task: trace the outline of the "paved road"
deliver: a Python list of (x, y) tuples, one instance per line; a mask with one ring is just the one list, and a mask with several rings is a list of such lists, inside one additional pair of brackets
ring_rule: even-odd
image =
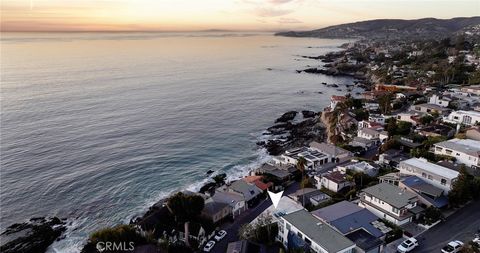
[(441, 248), (446, 245), (449, 241), (456, 240), (460, 240), (466, 243), (474, 238), (472, 237), (479, 228), (480, 230), (480, 201), (476, 201), (466, 206), (447, 218), (445, 222), (440, 223), (422, 234), (418, 238), (420, 246), (414, 252), (440, 252)]
[[(249, 209), (234, 220), (234, 223), (226, 224), (221, 228), (227, 231), (227, 236), (215, 245), (211, 252), (214, 253), (225, 253), (229, 242), (239, 241), (238, 232), (239, 228), (244, 224), (249, 223), (257, 217), (261, 213), (270, 206), (273, 204), (267, 196), (266, 199), (262, 200), (256, 207)], [(285, 190), (284, 195), (287, 195), (292, 193), (299, 189), (299, 183), (294, 183)]]

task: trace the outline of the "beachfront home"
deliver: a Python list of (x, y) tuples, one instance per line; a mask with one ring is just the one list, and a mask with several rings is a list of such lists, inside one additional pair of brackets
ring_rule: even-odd
[(343, 190), (346, 190), (351, 189), (349, 188), (355, 184), (347, 179), (347, 174), (340, 171), (331, 171), (333, 172), (329, 172), (322, 174), (321, 180), (320, 182), (320, 186), (325, 188), (334, 192), (339, 192)]
[(360, 199), (359, 206), (366, 208), (380, 218), (383, 218), (397, 225), (401, 225), (406, 224), (412, 221), (414, 216), (419, 214), (422, 210), (418, 205), (417, 207), (418, 200), (417, 196), (414, 194), (387, 183), (382, 183), (363, 189), (360, 194)]
[(350, 253), (354, 252), (355, 244), (343, 235), (325, 223), (316, 218), (305, 210), (304, 209), (282, 216), (279, 228), (279, 232), (280, 242), (282, 242), (286, 248), (291, 249), (298, 249), (298, 248), (318, 253)]
[(303, 157), (306, 161), (305, 170), (314, 170), (329, 162), (331, 158), (328, 154), (323, 153), (316, 149), (305, 147), (295, 148), (285, 151), (281, 156), (274, 157), (272, 161), (276, 164), (285, 166), (292, 165), (296, 165), (300, 157)]
[(255, 184), (248, 183), (243, 180), (238, 180), (234, 182), (228, 187), (228, 192), (235, 192), (241, 194), (244, 198), (248, 207), (252, 207), (252, 206), (256, 205), (261, 197), (263, 192), (262, 190), (255, 186)]
[(455, 111), (451, 112), (448, 116), (443, 118), (443, 121), (450, 123), (457, 124), (469, 125), (470, 126), (475, 125), (480, 122), (480, 112), (474, 111), (468, 111), (458, 110), (460, 111)]
[(419, 177), (415, 176), (409, 176), (399, 181), (398, 187), (406, 190), (410, 192), (415, 194), (418, 198), (420, 203), (428, 207), (433, 206), (437, 208), (445, 208), (448, 204), (448, 198), (445, 194), (444, 190), (426, 182), (426, 181)]
[(273, 164), (265, 163), (257, 169), (256, 169), (255, 173), (258, 174), (263, 175), (267, 175), (272, 178), (272, 179), (275, 183), (275, 186), (286, 186), (290, 184), (298, 171), (295, 165), (289, 164), (285, 165), (277, 164)]
[(467, 139), (453, 139), (445, 141), (434, 144), (434, 153), (438, 155), (443, 155), (451, 157), (454, 157), (456, 162), (465, 164), (466, 166), (475, 167), (480, 166), (480, 141)]
[(235, 218), (242, 213), (247, 209), (247, 207), (244, 196), (243, 195), (235, 192), (224, 191), (216, 190), (214, 195), (211, 197), (215, 202), (220, 203), (224, 203), (230, 205), (231, 208), (232, 218), (236, 219)]
[(268, 182), (268, 183), (263, 182), (264, 178), (262, 175), (257, 175), (253, 176), (247, 176), (242, 179), (248, 183), (250, 183), (254, 184), (265, 193), (269, 189), (273, 189), (273, 184), (272, 182)]
[(322, 143), (316, 142), (315, 141), (310, 143), (310, 148), (326, 155), (330, 158), (330, 162), (332, 162), (341, 163), (349, 160), (353, 157), (353, 153), (349, 151), (342, 148), (336, 146), (336, 145), (323, 142)]
[(204, 208), (202, 211), (202, 216), (205, 217), (210, 220), (214, 223), (217, 223), (226, 218), (232, 214), (232, 208), (229, 204), (220, 202), (217, 202), (210, 198), (210, 199), (205, 202)]
[(447, 193), (451, 190), (452, 183), (455, 181), (459, 174), (457, 171), (449, 169), (433, 163), (428, 162), (425, 158), (412, 158), (407, 160), (400, 162), (398, 168), (401, 174), (408, 175), (413, 175), (421, 178), (426, 181), (426, 182), (443, 190)]

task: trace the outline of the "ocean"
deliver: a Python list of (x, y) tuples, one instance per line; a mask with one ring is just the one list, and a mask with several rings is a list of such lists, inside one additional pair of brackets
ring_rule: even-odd
[(1, 39), (1, 122), (0, 126), (1, 148), (1, 228), (37, 216), (56, 216), (68, 218), (69, 228), (64, 239), (51, 245), (50, 252), (78, 252), (90, 233), (96, 229), (125, 222), (147, 210), (150, 205), (174, 191), (181, 189), (196, 190), (208, 180), (207, 171), (226, 172), (230, 179), (238, 178), (270, 158), (265, 151), (256, 146), (256, 142), (267, 137), (261, 134), (283, 113), (290, 110), (320, 110), (329, 104), (329, 97), (334, 94), (345, 94), (335, 88), (328, 88), (320, 83), (351, 84), (353, 79), (298, 73), (297, 69), (321, 65), (319, 61), (300, 57), (302, 55), (317, 56), (337, 49), (345, 40), (276, 37), (268, 33), (199, 32), (195, 33), (3, 33)]

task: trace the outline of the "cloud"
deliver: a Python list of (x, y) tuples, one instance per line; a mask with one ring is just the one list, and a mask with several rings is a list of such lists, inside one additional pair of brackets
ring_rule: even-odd
[(274, 4), (283, 4), (295, 1), (296, 0), (268, 0), (269, 3)]
[(295, 18), (282, 17), (277, 20), (277, 23), (284, 24), (297, 24), (302, 23), (304, 22)]
[(287, 15), (293, 12), (295, 10), (283, 9), (272, 7), (259, 7), (255, 9), (255, 13), (257, 16), (264, 17), (275, 17)]

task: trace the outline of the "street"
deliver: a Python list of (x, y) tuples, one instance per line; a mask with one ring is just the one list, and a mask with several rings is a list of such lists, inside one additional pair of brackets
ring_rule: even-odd
[[(249, 223), (257, 217), (261, 213), (270, 206), (272, 203), (267, 196), (266, 199), (262, 200), (258, 205), (246, 211), (234, 220), (234, 222), (225, 224), (221, 227), (227, 232), (227, 236), (219, 242), (217, 242), (211, 252), (216, 253), (225, 253), (229, 242), (239, 241), (238, 232), (240, 227), (244, 224)], [(295, 182), (295, 183), (289, 186), (284, 192), (284, 196), (292, 193), (299, 189), (299, 183)]]
[(456, 240), (460, 240), (465, 243), (467, 243), (471, 240), (478, 229), (480, 229), (480, 200), (469, 204), (447, 218), (447, 220), (428, 230), (417, 238), (419, 242), (419, 246), (414, 252), (440, 252), (441, 248), (446, 245), (449, 241)]

